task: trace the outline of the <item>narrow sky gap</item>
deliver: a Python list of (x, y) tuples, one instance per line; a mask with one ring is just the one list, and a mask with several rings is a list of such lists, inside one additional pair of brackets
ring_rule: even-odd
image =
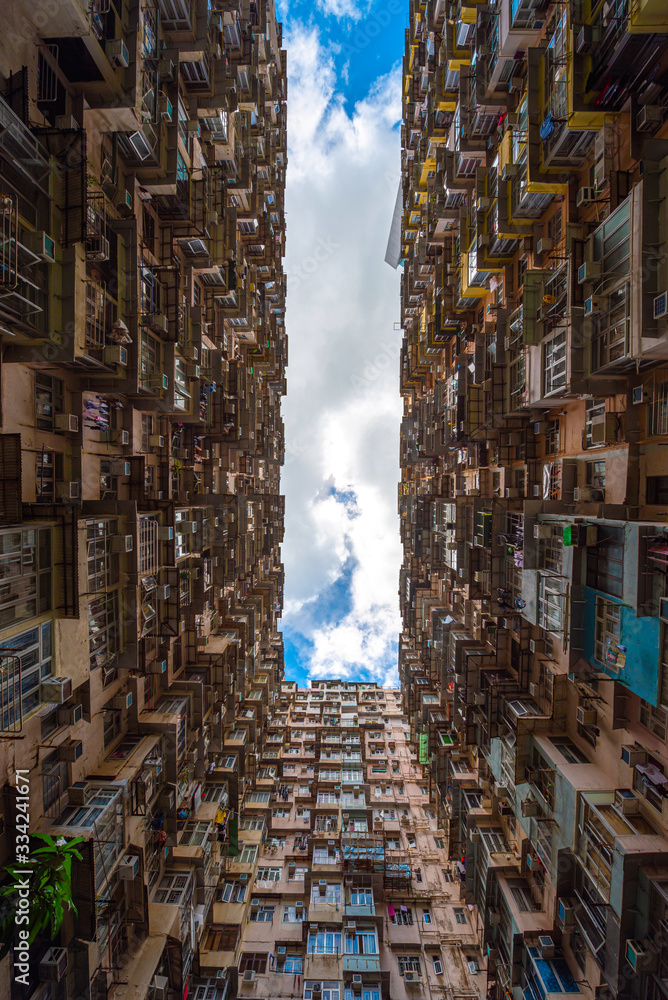
[(400, 144), (400, 67), (396, 57), (401, 50), (404, 15), (398, 4), (355, 3), (351, 0), (320, 0), (316, 6), (293, 0), (280, 5), (290, 69), (288, 133), (289, 164), (286, 197), (288, 233), (286, 267), (288, 278), (287, 320), (290, 343), (287, 398), (284, 403), (287, 454), (281, 482), (286, 498), (286, 533), (282, 552), (287, 574), (283, 622), (287, 678), (302, 683), (321, 676), (374, 680), (397, 684), (398, 579), (401, 556), (396, 509), (401, 402), (398, 391), (399, 347), (399, 276), (383, 262), (399, 176)]

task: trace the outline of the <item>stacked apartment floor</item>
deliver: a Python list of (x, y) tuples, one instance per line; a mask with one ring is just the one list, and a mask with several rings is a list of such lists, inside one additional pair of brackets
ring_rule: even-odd
[(404, 552), (400, 591), (403, 620), (400, 666), (405, 711), (430, 760), (451, 859), (465, 858), (465, 900), (478, 907), (491, 996), (531, 1000), (569, 993), (592, 998), (664, 998), (668, 991), (668, 686), (667, 649), (668, 481), (668, 291), (666, 211), (668, 24), (663, 3), (411, 0), (403, 66), (402, 183), (389, 260), (403, 259), (401, 389), (404, 401), (399, 502)]

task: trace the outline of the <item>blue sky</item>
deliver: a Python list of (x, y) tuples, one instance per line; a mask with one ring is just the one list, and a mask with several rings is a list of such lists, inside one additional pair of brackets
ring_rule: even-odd
[(399, 180), (400, 158), (400, 74), (407, 0), (281, 0), (278, 4), (288, 56), (287, 297), (287, 325), (289, 340), (288, 392), (283, 409), (286, 432), (286, 461), (281, 484), (286, 497), (286, 532), (282, 553), (286, 571), (285, 606), (282, 624), (286, 654), (286, 677), (303, 684), (322, 675), (374, 680), (386, 684), (396, 683), (397, 640), (400, 627), (397, 588), (401, 555), (396, 510), (401, 403), (398, 390), (399, 320), (399, 276), (383, 260)]

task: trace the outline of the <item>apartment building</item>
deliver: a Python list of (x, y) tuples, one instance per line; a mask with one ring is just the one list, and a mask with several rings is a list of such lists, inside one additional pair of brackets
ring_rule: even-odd
[(15, 860), (15, 772), (30, 770), (30, 831), (84, 839), (71, 886), (78, 915), (68, 914), (55, 941), (40, 936), (31, 946), (29, 982), (17, 981), (10, 954), (0, 964), (0, 995), (28, 1000), (221, 999), (236, 996), (236, 973), (206, 961), (202, 948), (213, 922), (219, 883), (237, 846), (239, 806), (254, 778), (269, 711), (283, 676), (282, 640), (276, 626), (283, 599), (280, 399), (285, 390), (284, 188), (286, 164), (286, 58), (272, 0), (74, 0), (38, 5), (18, 0), (4, 6), (0, 53), (0, 765), (4, 790), (0, 811), (0, 864)]
[(372, 684), (319, 680), (305, 690), (285, 681), (267, 720), (267, 729), (254, 780), (240, 801), (238, 850), (213, 901), (213, 924), (200, 949), (200, 965), (238, 968), (238, 996), (299, 997), (308, 1000), (393, 1000), (431, 996), (470, 1000), (485, 995), (485, 974), (470, 909), (460, 900), (460, 879), (447, 858), (432, 791), (410, 741), (399, 692), (380, 689)]
[(402, 324), (401, 391), (404, 401), (398, 502), (404, 551), (400, 590), (403, 624), (400, 657), (403, 705), (435, 786), (450, 859), (458, 859), (486, 958), (489, 996), (529, 1000), (578, 993), (590, 1000), (660, 999), (668, 994), (668, 713), (666, 552), (668, 275), (665, 271), (668, 25), (665, 3), (411, 0), (403, 68), (401, 287)]

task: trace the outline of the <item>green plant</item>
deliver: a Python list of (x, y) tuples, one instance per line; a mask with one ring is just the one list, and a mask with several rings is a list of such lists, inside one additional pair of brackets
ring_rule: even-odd
[[(32, 943), (38, 935), (48, 932), (52, 941), (61, 927), (66, 911), (78, 912), (72, 900), (72, 859), (82, 860), (82, 856), (76, 847), (86, 839), (81, 836), (68, 841), (62, 837), (57, 840), (46, 834), (36, 833), (33, 838), (42, 841), (45, 846), (32, 850), (25, 863), (6, 865), (5, 870), (9, 876), (9, 881), (0, 888), (0, 899), (4, 902), (0, 930), (0, 958), (6, 955), (14, 942), (15, 928), (26, 911), (29, 915), (28, 927), (29, 931), (28, 944)], [(22, 905), (24, 899), (28, 899), (28, 906)]]

